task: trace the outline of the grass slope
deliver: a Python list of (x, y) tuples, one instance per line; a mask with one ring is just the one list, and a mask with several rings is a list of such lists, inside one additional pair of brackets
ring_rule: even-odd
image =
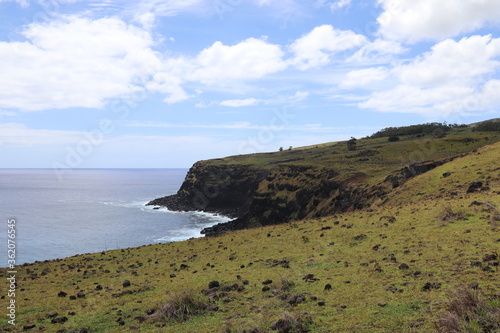
[[(445, 312), (450, 294), (460, 286), (477, 282), (482, 294), (499, 297), (498, 250), (500, 246), (499, 222), (500, 192), (499, 143), (495, 143), (409, 180), (390, 194), (390, 200), (385, 205), (368, 210), (262, 228), (229, 233), (221, 237), (193, 239), (188, 241), (82, 255), (64, 259), (18, 266), (17, 326), (8, 325), (5, 315), (0, 318), (0, 331), (23, 331), (23, 325), (34, 324), (32, 332), (267, 332), (278, 323), (301, 321), (302, 331), (321, 332), (433, 332), (435, 320)], [(441, 141), (444, 154), (450, 154), (451, 146), (462, 145), (462, 141)], [(482, 181), (482, 189), (467, 194), (470, 182)], [(219, 281), (220, 287), (204, 292), (212, 281)], [(178, 314), (172, 320), (159, 316), (160, 312)], [(403, 140), (383, 149), (397, 151)], [(440, 144), (434, 144), (432, 156), (440, 155)], [(0, 295), (6, 295), (7, 283), (0, 285)], [(0, 277), (5, 280), (6, 270), (1, 269)], [(489, 302), (493, 305), (500, 306), (497, 298)], [(361, 142), (361, 145), (378, 145), (374, 142)], [(395, 157), (394, 165), (401, 162)]]

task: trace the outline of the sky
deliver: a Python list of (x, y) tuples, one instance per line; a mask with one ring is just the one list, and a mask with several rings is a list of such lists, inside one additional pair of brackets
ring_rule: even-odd
[(72, 168), (188, 168), (198, 160), (271, 151), (367, 136), (383, 128), (430, 122), (469, 123), (500, 117), (500, 0), (435, 1), (431, 0), (118, 0), (91, 1), (77, 0), (0, 0), (0, 168), (52, 168), (60, 175)]

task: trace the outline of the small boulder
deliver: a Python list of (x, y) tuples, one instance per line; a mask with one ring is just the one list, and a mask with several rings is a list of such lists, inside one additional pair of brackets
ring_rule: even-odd
[(123, 280), (122, 286), (125, 287), (129, 287), (131, 286), (131, 282), (129, 280), (125, 280), (124, 282)]
[(210, 283), (209, 281), (208, 287), (209, 289), (216, 288), (220, 287), (220, 283), (217, 281), (211, 281)]
[(63, 316), (64, 317), (53, 318), (51, 321), (52, 324), (61, 324), (65, 323), (68, 319), (67, 317)]
[(470, 184), (466, 192), (467, 193), (473, 193), (479, 190), (483, 187), (483, 183), (479, 181), (475, 181)]

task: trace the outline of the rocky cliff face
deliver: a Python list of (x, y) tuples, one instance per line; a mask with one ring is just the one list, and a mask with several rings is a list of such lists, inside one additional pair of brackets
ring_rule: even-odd
[(248, 210), (255, 192), (257, 186), (267, 175), (268, 171), (237, 165), (214, 165), (207, 161), (201, 161), (194, 164), (188, 173), (182, 185), (177, 194), (156, 199), (148, 203), (147, 205), (164, 206), (173, 211), (203, 211), (216, 213), (235, 218), (244, 215)]
[(383, 188), (368, 187), (363, 185), (366, 175), (360, 172), (341, 173), (326, 168), (316, 169), (305, 166), (278, 165), (267, 169), (251, 166), (228, 164), (213, 165), (209, 160), (193, 164), (177, 194), (153, 200), (148, 205), (164, 206), (173, 211), (191, 211), (196, 210), (217, 213), (236, 218), (233, 221), (204, 229), (202, 233), (208, 236), (214, 236), (229, 230), (235, 230), (282, 223), (312, 217), (326, 216), (341, 212), (369, 207), (375, 201), (384, 197), (385, 193)]
[(318, 169), (306, 166), (278, 165), (271, 168), (260, 168), (253, 165), (243, 165), (210, 161), (203, 161), (195, 163), (188, 173), (177, 194), (153, 200), (147, 205), (164, 206), (173, 211), (203, 211), (216, 213), (235, 218), (234, 220), (207, 228), (201, 232), (207, 236), (215, 236), (230, 230), (238, 230), (282, 223), (309, 218), (327, 216), (348, 211), (368, 208), (374, 204), (382, 204), (389, 192), (411, 178), (452, 160), (452, 158), (436, 161), (419, 163), (394, 171), (377, 185), (368, 185), (366, 181), (367, 175), (361, 172), (339, 172), (329, 168)]

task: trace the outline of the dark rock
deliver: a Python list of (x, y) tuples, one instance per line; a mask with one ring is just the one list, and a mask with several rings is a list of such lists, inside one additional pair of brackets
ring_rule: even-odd
[(436, 282), (430, 283), (432, 282), (427, 282), (421, 289), (421, 291), (430, 291), (432, 289), (440, 289), (441, 285), (441, 283)]
[(58, 293), (58, 297), (66, 297), (67, 295), (67, 293), (63, 291), (61, 291)]
[(445, 178), (451, 176), (452, 173), (450, 172), (446, 172), (441, 175)]
[(402, 263), (398, 268), (401, 270), (405, 270), (409, 269), (409, 267), (406, 263)]
[(54, 318), (58, 316), (58, 313), (57, 312), (53, 312), (51, 313), (47, 313), (46, 316), (48, 318)]
[(484, 262), (493, 261), (498, 259), (498, 255), (496, 254), (486, 254), (483, 258), (483, 260)]
[(394, 293), (398, 291), (398, 289), (394, 286), (390, 286), (386, 287), (386, 290), (391, 292)]
[(176, 276), (176, 274), (170, 274), (170, 278), (175, 278)]
[(266, 292), (270, 290), (271, 288), (268, 286), (264, 286), (262, 289), (263, 292)]
[(483, 183), (479, 181), (475, 181), (470, 184), (466, 192), (467, 193), (471, 193), (475, 192), (479, 190), (483, 187)]
[(138, 321), (140, 323), (142, 323), (146, 321), (148, 319), (144, 316), (136, 316), (134, 319)]
[(103, 289), (102, 285), (97, 285), (95, 288), (95, 290), (102, 290)]
[(331, 290), (332, 288), (331, 284), (326, 284), (324, 288), (324, 290)]
[(84, 298), (85, 296), (84, 292), (80, 291), (79, 293), (78, 291), (77, 297), (80, 298)]
[(77, 297), (73, 295), (72, 295), (68, 298), (71, 300), (76, 300)]
[(32, 329), (36, 327), (36, 324), (32, 323), (28, 323), (28, 324), (23, 325), (23, 330), (27, 330)]
[(51, 321), (52, 324), (61, 324), (65, 323), (68, 319), (67, 317), (63, 316), (64, 317), (53, 318)]
[(319, 279), (314, 277), (314, 274), (308, 274), (306, 275), (302, 278), (302, 279), (307, 282), (310, 282), (319, 281)]
[(368, 237), (364, 234), (360, 234), (362, 235), (355, 236), (353, 239), (357, 241), (361, 241), (367, 238)]
[(385, 302), (380, 302), (379, 301), (378, 306), (383, 307), (384, 307), (389, 303)]
[(122, 286), (125, 287), (129, 287), (131, 286), (131, 282), (129, 280), (125, 280), (124, 282), (123, 280)]
[(209, 281), (208, 288), (210, 289), (214, 288), (218, 288), (220, 285), (221, 284), (217, 281), (211, 281), (210, 283)]
[(471, 261), (470, 264), (472, 267), (482, 267), (482, 262), (478, 261)]
[(317, 303), (319, 307), (320, 306), (325, 306), (326, 303), (323, 301), (321, 301)]
[(189, 267), (189, 266), (185, 264), (181, 264), (180, 267), (180, 269), (188, 269)]
[(264, 285), (268, 285), (273, 283), (273, 281), (269, 279), (266, 280), (261, 283)]
[(153, 308), (149, 308), (151, 309), (146, 310), (146, 314), (149, 315), (151, 315), (155, 313), (156, 311), (157, 310)]

